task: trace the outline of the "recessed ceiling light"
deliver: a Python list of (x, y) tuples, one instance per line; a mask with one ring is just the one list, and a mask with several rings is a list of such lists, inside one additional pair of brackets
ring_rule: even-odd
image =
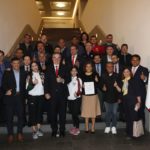
[(57, 7), (61, 8), (66, 7), (66, 3), (64, 2), (56, 2), (56, 7)]
[(66, 15), (64, 14), (66, 13), (62, 11), (58, 11), (57, 14), (57, 15), (62, 16)]

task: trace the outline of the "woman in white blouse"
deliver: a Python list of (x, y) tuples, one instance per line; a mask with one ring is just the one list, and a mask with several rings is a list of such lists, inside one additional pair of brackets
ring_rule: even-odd
[(68, 98), (68, 104), (70, 112), (72, 116), (73, 124), (73, 128), (70, 129), (70, 134), (74, 135), (78, 135), (80, 134), (79, 125), (79, 116), (80, 112), (81, 100), (82, 84), (82, 80), (78, 77), (78, 69), (75, 67), (73, 67), (70, 72), (70, 80), (68, 84), (69, 95)]
[(32, 127), (33, 135), (32, 134), (33, 139), (38, 139), (38, 137), (43, 136), (43, 133), (40, 128), (41, 128), (42, 116), (42, 102), (44, 99), (44, 89), (43, 85), (44, 79), (44, 74), (40, 73), (38, 65), (36, 62), (33, 62), (31, 65), (31, 73), (27, 78), (26, 84), (26, 88), (28, 92), (29, 98), (28, 97), (29, 113), (29, 123)]

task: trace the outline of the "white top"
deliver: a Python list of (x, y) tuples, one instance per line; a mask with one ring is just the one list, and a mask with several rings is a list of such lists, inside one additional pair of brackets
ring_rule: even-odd
[(32, 79), (33, 82), (36, 78), (38, 81), (38, 82), (35, 86), (34, 84), (34, 88), (28, 92), (29, 95), (34, 96), (39, 96), (44, 95), (44, 88), (42, 82), (41, 77), (39, 73), (40, 72), (33, 72)]
[[(74, 100), (82, 96), (76, 96), (76, 94), (78, 90), (78, 84), (77, 77), (72, 77), (72, 78), (71, 82), (67, 85), (68, 87), (69, 93), (68, 100)], [(82, 93), (82, 80), (79, 78), (78, 77), (80, 84), (80, 90)]]

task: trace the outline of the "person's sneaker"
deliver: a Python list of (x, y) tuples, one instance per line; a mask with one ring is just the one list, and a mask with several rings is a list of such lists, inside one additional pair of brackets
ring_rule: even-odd
[(38, 139), (38, 136), (36, 132), (33, 132), (32, 137), (34, 140)]
[(42, 137), (44, 135), (41, 129), (40, 129), (36, 132), (37, 136)]
[(117, 132), (116, 127), (112, 127), (111, 130), (112, 134), (117, 134)]
[(70, 134), (74, 134), (74, 133), (76, 129), (75, 127), (74, 127), (70, 129), (69, 132)]
[(104, 131), (104, 133), (108, 134), (108, 132), (109, 134), (111, 130), (110, 127), (106, 127)]
[(80, 133), (80, 131), (77, 127), (74, 131), (73, 135), (79, 135)]

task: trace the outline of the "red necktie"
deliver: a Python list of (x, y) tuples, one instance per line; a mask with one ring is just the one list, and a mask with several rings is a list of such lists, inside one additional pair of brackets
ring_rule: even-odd
[(73, 54), (72, 56), (72, 64), (74, 67), (74, 60), (75, 56)]
[(56, 66), (55, 71), (56, 77), (58, 77), (58, 71), (59, 73), (58, 66)]

